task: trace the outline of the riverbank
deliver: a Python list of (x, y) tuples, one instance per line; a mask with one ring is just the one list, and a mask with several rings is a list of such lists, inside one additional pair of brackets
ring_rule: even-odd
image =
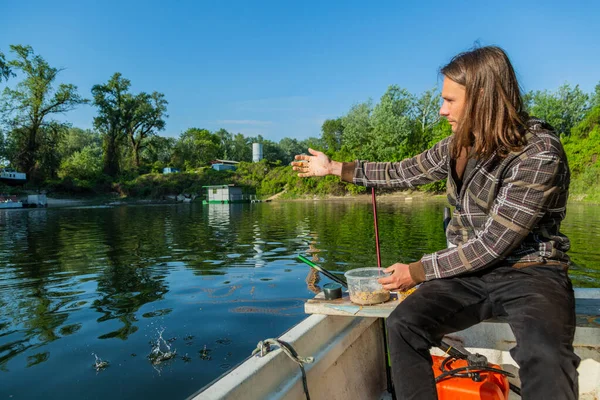
[[(164, 196), (160, 198), (153, 198), (92, 196), (87, 198), (75, 197), (47, 197), (48, 203), (48, 207), (54, 208), (61, 207), (70, 207), (91, 206), (95, 205), (104, 206), (135, 205), (160, 204), (176, 204), (184, 202), (182, 196)], [(414, 202), (435, 200), (436, 201), (446, 201), (446, 193), (435, 193), (415, 191), (399, 191), (397, 192), (377, 193), (376, 198), (378, 203)], [(327, 202), (344, 201), (359, 202), (363, 203), (372, 201), (372, 197), (370, 193), (340, 195), (308, 195), (294, 198), (284, 197), (280, 193), (268, 198), (269, 201), (276, 202), (305, 202), (312, 201)], [(568, 203), (581, 204), (588, 204), (593, 205), (599, 203), (588, 201), (581, 196), (571, 196)], [(188, 203), (192, 202), (199, 203), (203, 200), (200, 196), (191, 201), (184, 201)]]
[[(333, 175), (320, 178), (299, 178), (289, 165), (282, 165), (264, 160), (256, 163), (241, 162), (235, 171), (218, 171), (211, 168), (201, 168), (185, 172), (166, 174), (153, 173), (143, 174), (129, 178), (112, 178), (104, 176), (100, 179), (85, 181), (68, 178), (46, 182), (37, 187), (27, 185), (23, 188), (0, 187), (0, 192), (19, 195), (29, 192), (33, 194), (44, 191), (51, 197), (70, 199), (87, 199), (129, 203), (143, 201), (151, 202), (178, 201), (174, 197), (203, 198), (208, 185), (234, 185), (241, 188), (245, 194), (251, 194), (262, 200), (291, 201), (345, 199), (359, 201), (363, 198), (370, 198), (370, 190), (341, 180)], [(388, 198), (410, 200), (410, 198), (427, 198), (445, 195), (445, 181), (422, 186), (417, 190), (401, 190), (377, 189), (377, 198), (384, 202)], [(588, 182), (577, 179), (574, 173), (571, 182), (571, 200), (592, 204), (600, 204), (600, 188), (597, 182), (590, 178)]]

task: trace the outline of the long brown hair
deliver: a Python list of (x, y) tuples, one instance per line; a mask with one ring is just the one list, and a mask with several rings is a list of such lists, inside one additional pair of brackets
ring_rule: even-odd
[(508, 152), (518, 150), (526, 143), (524, 135), (526, 115), (520, 89), (515, 72), (506, 53), (501, 48), (494, 46), (486, 46), (458, 54), (445, 66), (439, 71), (446, 77), (466, 88), (465, 106), (452, 141), (451, 153), (454, 158), (458, 157), (463, 147), (473, 146), (477, 158), (484, 158), (490, 156), (496, 151), (503, 158)]

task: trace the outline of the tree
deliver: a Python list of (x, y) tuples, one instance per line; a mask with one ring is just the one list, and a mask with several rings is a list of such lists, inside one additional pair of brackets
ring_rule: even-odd
[(322, 133), (322, 140), (326, 143), (327, 149), (330, 153), (336, 152), (340, 150), (342, 145), (344, 128), (342, 118), (335, 119), (331, 119), (325, 120), (323, 124), (321, 129)]
[(342, 149), (352, 158), (361, 158), (362, 154), (362, 150), (368, 143), (370, 139), (369, 137), (373, 128), (371, 122), (372, 104), (370, 99), (369, 101), (352, 106), (347, 115), (342, 118), (344, 129), (344, 133), (342, 145)]
[(217, 158), (220, 152), (220, 142), (218, 137), (205, 129), (191, 128), (182, 133), (175, 146), (173, 157), (174, 166), (187, 169), (187, 170), (205, 166), (211, 161)]
[(126, 137), (126, 128), (128, 123), (126, 113), (130, 96), (128, 92), (131, 82), (127, 79), (123, 78), (120, 73), (115, 73), (106, 84), (96, 85), (92, 86), (92, 92), (94, 99), (94, 104), (98, 109), (98, 116), (94, 118), (94, 125), (101, 133), (103, 137), (103, 148), (104, 152), (103, 167), (103, 171), (108, 175), (113, 177), (117, 175), (120, 169), (119, 158), (119, 150)]
[(166, 110), (167, 101), (164, 98), (164, 94), (156, 92), (149, 94), (143, 92), (135, 96), (125, 95), (125, 101), (126, 105), (125, 124), (126, 134), (129, 140), (131, 147), (134, 168), (139, 168), (140, 164), (140, 152), (147, 144), (147, 139), (152, 136), (156, 135), (157, 131), (163, 130), (165, 126)]
[(64, 158), (62, 162), (61, 162), (59, 175), (61, 178), (68, 177), (84, 180), (90, 180), (96, 178), (102, 171), (102, 167), (101, 148), (97, 146), (88, 145), (80, 150), (75, 152), (69, 156)]
[(428, 148), (431, 141), (438, 134), (433, 130), (440, 120), (439, 116), (440, 98), (437, 92), (437, 87), (423, 93), (415, 102), (413, 107), (415, 131), (413, 137), (414, 140), (413, 145), (413, 152), (420, 152)]
[(223, 129), (220, 129), (214, 134), (219, 138), (221, 150), (220, 158), (227, 160), (231, 159), (232, 147), (232, 135), (227, 130)]
[(581, 91), (578, 84), (572, 88), (567, 82), (558, 88), (557, 92), (550, 92), (546, 90), (527, 93), (524, 97), (525, 102), (530, 114), (546, 121), (561, 135), (570, 135), (570, 130), (583, 119), (588, 109), (588, 104), (589, 96)]
[(272, 162), (276, 162), (278, 161), (283, 162), (286, 157), (285, 153), (282, 150), (278, 144), (274, 142), (264, 138), (260, 135), (258, 135), (257, 139), (252, 141), (253, 143), (256, 142), (263, 144), (263, 159)]
[(102, 147), (102, 138), (100, 134), (92, 130), (73, 127), (68, 129), (58, 146), (57, 151), (59, 154), (61, 159), (69, 157), (75, 153), (80, 152), (83, 148), (88, 147), (98, 148), (101, 153)]
[(595, 86), (595, 90), (594, 92), (591, 96), (590, 101), (590, 109), (600, 105), (600, 83), (599, 83)]
[[(35, 54), (31, 46), (11, 45), (11, 50), (15, 55), (15, 59), (8, 62), (9, 67), (24, 74), (24, 80), (18, 83), (14, 89), (4, 88), (2, 103), (2, 109), (10, 118), (9, 124), (12, 128), (10, 133), (16, 153), (13, 160), (17, 167), (30, 175), (34, 180), (39, 178), (35, 172), (36, 166), (42, 168), (41, 163), (54, 157), (52, 145), (56, 144), (58, 138), (66, 128), (66, 124), (50, 119), (52, 115), (65, 113), (86, 102), (77, 92), (77, 86), (70, 84), (59, 84), (55, 91), (53, 84), (60, 70), (52, 67), (40, 56)], [(40, 150), (49, 151), (51, 154), (40, 154)]]
[(9, 77), (14, 76), (14, 75), (11, 70), (10, 66), (6, 61), (5, 56), (1, 51), (0, 53), (0, 82), (1, 82), (3, 78), (5, 81), (9, 79)]
[(583, 195), (591, 197), (597, 196), (600, 179), (600, 104), (598, 104), (587, 113), (585, 118), (576, 126), (572, 130), (570, 136), (566, 136), (562, 138), (565, 151), (568, 155), (570, 168), (572, 173), (571, 185), (570, 192), (576, 195)]
[(295, 155), (307, 152), (307, 148), (300, 142), (295, 139), (291, 138), (284, 138), (279, 141), (278, 146), (280, 150), (282, 157), (281, 161), (284, 165), (289, 163), (293, 160)]
[(370, 136), (371, 138), (365, 145), (365, 151), (369, 160), (376, 161), (395, 161), (410, 156), (413, 139), (412, 137), (411, 118), (412, 107), (415, 101), (413, 96), (405, 89), (402, 89), (395, 85), (391, 85), (381, 98), (380, 102), (374, 109), (371, 117), (373, 129)]
[(246, 138), (242, 133), (237, 133), (233, 138), (231, 144), (230, 152), (228, 156), (231, 160), (240, 161), (244, 161), (248, 162), (252, 161), (252, 153), (251, 142), (249, 138)]
[(176, 143), (176, 138), (164, 137), (156, 135), (148, 138), (146, 145), (142, 150), (140, 156), (141, 160), (146, 164), (156, 166), (155, 170), (158, 171), (165, 167), (170, 163)]

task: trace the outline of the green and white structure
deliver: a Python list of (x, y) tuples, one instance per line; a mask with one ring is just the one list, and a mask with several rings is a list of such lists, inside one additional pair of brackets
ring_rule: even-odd
[(255, 195), (242, 194), (242, 188), (231, 185), (211, 185), (209, 186), (202, 186), (207, 190), (207, 194), (206, 198), (203, 202), (203, 204), (218, 204), (241, 203), (257, 202), (257, 200)]

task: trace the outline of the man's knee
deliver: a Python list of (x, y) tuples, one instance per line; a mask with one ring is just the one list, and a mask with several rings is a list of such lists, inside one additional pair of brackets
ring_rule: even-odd
[(553, 369), (566, 371), (575, 371), (579, 365), (580, 359), (573, 351), (573, 347), (567, 344), (561, 344), (557, 343), (552, 345), (546, 344), (540, 341), (532, 341), (524, 345), (517, 344), (510, 352), (514, 360), (518, 363), (521, 368), (544, 368), (549, 371)]
[(422, 313), (417, 306), (411, 306), (411, 304), (415, 302), (409, 297), (400, 303), (391, 313), (386, 320), (386, 325), (388, 329), (403, 330), (409, 327), (418, 327), (422, 325), (422, 321), (420, 321), (420, 316)]

